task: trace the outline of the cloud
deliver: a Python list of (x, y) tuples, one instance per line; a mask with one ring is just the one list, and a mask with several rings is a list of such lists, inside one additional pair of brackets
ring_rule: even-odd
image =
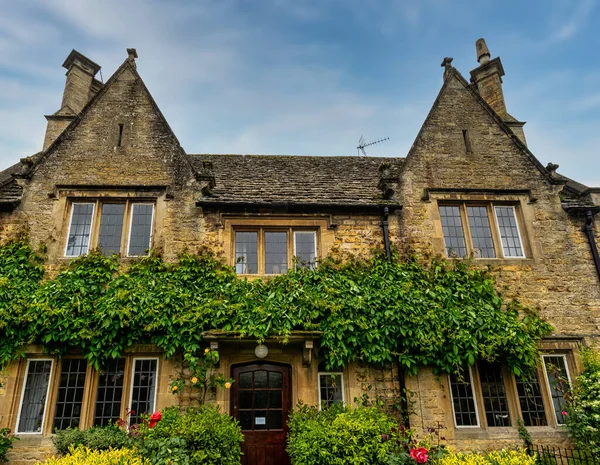
[(589, 18), (589, 15), (595, 4), (594, 0), (581, 0), (576, 5), (567, 21), (560, 26), (554, 33), (552, 37), (557, 41), (561, 41), (569, 39), (575, 35)]

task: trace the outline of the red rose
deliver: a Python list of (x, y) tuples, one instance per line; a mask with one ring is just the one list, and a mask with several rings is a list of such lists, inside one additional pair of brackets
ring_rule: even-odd
[(412, 448), (410, 451), (410, 457), (420, 464), (427, 463), (428, 461), (427, 449), (423, 447), (419, 447), (421, 448)]
[(149, 427), (152, 428), (156, 425), (156, 423), (160, 421), (162, 417), (161, 413), (159, 412), (155, 412), (150, 416), (149, 421)]

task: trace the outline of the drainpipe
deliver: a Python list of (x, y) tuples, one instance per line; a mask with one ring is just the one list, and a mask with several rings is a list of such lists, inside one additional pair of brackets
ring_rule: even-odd
[(382, 224), (385, 250), (388, 263), (391, 262), (391, 252), (389, 236), (389, 227), (388, 229), (389, 224), (388, 220), (389, 216), (389, 207), (384, 207)]
[(597, 246), (595, 240), (594, 236), (593, 221), (593, 214), (591, 210), (588, 210), (586, 213), (585, 225), (583, 230), (587, 236), (597, 273), (600, 279), (600, 258)]
[[(401, 397), (401, 406), (404, 425), (406, 428), (410, 428), (408, 409), (408, 400), (406, 397), (406, 389), (405, 374), (401, 366), (399, 361), (397, 361), (397, 366)], [(391, 262), (391, 251), (389, 235), (389, 208), (384, 206), (382, 225), (384, 240), (384, 244), (387, 260), (389, 262)]]

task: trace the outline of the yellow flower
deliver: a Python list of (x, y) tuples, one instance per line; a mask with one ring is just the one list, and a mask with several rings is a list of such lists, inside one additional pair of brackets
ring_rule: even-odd
[(198, 378), (196, 377), (192, 377), (191, 380), (192, 384), (196, 384), (198, 382)]
[(178, 390), (178, 386), (177, 385), (173, 385), (175, 386), (172, 386), (172, 391), (175, 392)]
[(230, 382), (226, 382), (224, 385), (225, 389), (230, 389), (231, 385), (231, 383)]
[(210, 349), (208, 348), (206, 348), (204, 352), (206, 353), (204, 354), (209, 353)]

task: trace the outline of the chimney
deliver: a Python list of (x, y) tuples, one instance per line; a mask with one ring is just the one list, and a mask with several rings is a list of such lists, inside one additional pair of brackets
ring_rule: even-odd
[(490, 60), (491, 55), (484, 39), (481, 38), (476, 41), (476, 49), (477, 59), (479, 66), (470, 72), (471, 76), (471, 81), (475, 83), (478, 91), (481, 96), (494, 110), (500, 117), (511, 129), (520, 140), (526, 145), (526, 143), (523, 127), (525, 123), (517, 120), (507, 112), (502, 86), (502, 76), (505, 75), (502, 63), (499, 57)]
[(86, 57), (73, 49), (62, 66), (67, 69), (66, 79), (61, 108), (54, 114), (45, 116), (48, 122), (43, 148), (44, 151), (52, 144), (70, 123), (81, 111), (85, 106), (99, 91), (102, 87), (102, 83), (94, 78), (101, 67)]

